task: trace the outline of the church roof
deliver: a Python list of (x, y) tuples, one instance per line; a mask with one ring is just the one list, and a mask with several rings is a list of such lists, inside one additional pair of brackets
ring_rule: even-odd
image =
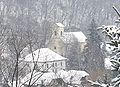
[(87, 38), (86, 37), (82, 32), (64, 32), (62, 37), (61, 35), (61, 39), (66, 43), (69, 43), (74, 42), (75, 37), (76, 38), (78, 42), (85, 42)]
[(60, 27), (64, 27), (65, 26), (61, 23), (56, 23), (56, 25)]
[(31, 53), (26, 56), (24, 61), (31, 62), (34, 60), (35, 61), (41, 62), (45, 62), (56, 61), (65, 60), (68, 58), (63, 57), (49, 49), (50, 48), (40, 48), (42, 49), (38, 49), (32, 53)]

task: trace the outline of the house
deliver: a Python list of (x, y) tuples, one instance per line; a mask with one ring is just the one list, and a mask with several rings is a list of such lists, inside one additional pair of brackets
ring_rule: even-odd
[(53, 79), (47, 87), (68, 87), (68, 84), (64, 82), (62, 78), (56, 78), (58, 79)]
[(83, 87), (91, 87), (89, 86), (88, 85), (88, 81), (87, 81), (89, 77), (89, 74), (87, 72), (78, 70), (72, 70), (66, 71), (62, 70), (57, 73), (58, 78), (62, 78), (65, 83), (67, 83), (67, 84), (72, 86), (73, 87), (82, 87), (82, 85), (86, 85)]
[(48, 71), (51, 72), (55, 72), (55, 73), (60, 70), (66, 69), (66, 62), (67, 58), (61, 56), (48, 48), (40, 48), (42, 49), (37, 49), (37, 50), (29, 54), (25, 57), (24, 62), (26, 62), (31, 68), (32, 70), (33, 68), (35, 63), (36, 63), (35, 68), (35, 70), (39, 71), (48, 72)]
[(29, 83), (31, 77), (31, 73), (32, 75), (32, 76), (31, 83), (32, 87), (82, 87), (82, 82), (85, 86), (83, 87), (89, 87), (91, 86), (86, 86), (87, 83), (84, 82), (87, 82), (88, 78), (86, 78), (90, 75), (88, 73), (84, 71), (71, 70), (69, 71), (61, 70), (56, 73), (52, 72), (44, 72), (46, 73), (34, 71), (33, 73), (33, 75), (32, 72), (28, 74), (22, 79), (21, 80), (21, 84), (25, 85), (23, 86), (26, 87), (30, 84)]
[(63, 56), (65, 56), (66, 47), (67, 45), (72, 43), (76, 41), (80, 44), (79, 45), (78, 47), (82, 50), (80, 51), (83, 51), (84, 47), (86, 44), (86, 40), (87, 38), (86, 37), (81, 31), (77, 32), (64, 32), (64, 28), (65, 26), (64, 25), (60, 23), (56, 23), (53, 27), (52, 34), (52, 36), (48, 44), (48, 48), (49, 48), (55, 52)]
[[(56, 74), (52, 72), (46, 72), (46, 73), (34, 71), (32, 77), (30, 85), (32, 85), (32, 87), (47, 87), (45, 86), (49, 85), (52, 80), (57, 78)], [(21, 81), (21, 85), (22, 84), (25, 86), (23, 87), (28, 87), (31, 76), (32, 73), (27, 74)]]

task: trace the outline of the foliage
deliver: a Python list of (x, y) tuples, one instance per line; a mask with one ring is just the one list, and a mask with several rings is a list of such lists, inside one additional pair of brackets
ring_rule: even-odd
[[(114, 87), (115, 87), (119, 86), (120, 82), (120, 75), (119, 77), (120, 73), (120, 32), (119, 27), (118, 27), (114, 25), (115, 26), (103, 26), (100, 28), (104, 30), (102, 30), (103, 32), (106, 36), (107, 37), (108, 37), (106, 41), (106, 45), (110, 45), (112, 49), (111, 50), (112, 55), (111, 58), (112, 65), (113, 69), (112, 67), (113, 74), (113, 78), (112, 82)], [(119, 14), (118, 9), (117, 11), (115, 7), (113, 7), (117, 13), (118, 14)]]
[(87, 41), (87, 44), (85, 49), (83, 53), (84, 60), (86, 61), (84, 65), (86, 65), (85, 69), (83, 70), (86, 70), (90, 72), (91, 71), (93, 71), (99, 68), (100, 69), (104, 69), (104, 55), (100, 46), (101, 46), (101, 39), (99, 34), (98, 33), (97, 29), (97, 25), (94, 19), (93, 18), (89, 26), (89, 33)]

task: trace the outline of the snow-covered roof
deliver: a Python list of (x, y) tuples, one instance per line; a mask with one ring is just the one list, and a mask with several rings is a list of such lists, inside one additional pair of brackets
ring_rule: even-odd
[(65, 43), (69, 43), (74, 42), (74, 35), (72, 33), (68, 32), (64, 32), (62, 36), (60, 37), (63, 41)]
[(38, 49), (32, 53), (28, 54), (25, 58), (24, 61), (31, 62), (34, 60), (35, 61), (41, 62), (45, 62), (56, 61), (65, 60), (68, 58), (63, 57), (49, 49), (50, 48), (40, 48), (42, 49)]
[[(52, 79), (56, 79), (57, 78), (55, 74), (56, 73), (50, 72), (45, 73), (37, 72), (35, 71), (33, 74), (31, 82), (32, 85), (35, 81), (35, 84), (42, 84), (42, 80), (44, 85), (48, 85), (52, 80)], [(31, 73), (28, 74), (21, 80), (23, 84), (24, 83), (28, 85), (29, 83), (29, 81), (31, 77)]]
[(56, 25), (60, 27), (64, 27), (65, 26), (61, 23), (56, 23)]
[[(65, 80), (66, 83), (70, 83), (71, 80), (73, 84), (81, 84), (81, 81), (80, 81), (82, 77), (88, 76), (89, 74), (84, 71), (82, 71), (72, 70), (68, 71), (61, 70), (55, 74), (54, 72), (49, 72), (45, 73), (39, 72), (34, 71), (33, 74), (31, 82), (31, 84), (35, 82), (35, 84), (42, 84), (42, 80), (44, 85), (48, 85), (53, 79), (62, 78), (64, 82)], [(21, 81), (22, 85), (24, 83), (25, 84), (29, 84), (30, 76), (31, 78), (31, 73), (27, 74)], [(72, 76), (72, 80), (71, 78)]]
[(72, 32), (74, 36), (78, 39), (78, 42), (85, 42), (87, 38), (86, 37), (82, 32)]
[(106, 69), (110, 69), (111, 71), (112, 67), (112, 63), (110, 62), (110, 58), (105, 58), (105, 67)]
[(87, 39), (85, 35), (81, 32), (65, 32), (64, 32), (62, 37), (61, 35), (61, 38), (65, 43), (69, 43), (74, 41), (75, 37), (76, 38), (78, 42), (86, 42), (86, 38)]
[(83, 71), (74, 70), (66, 71), (62, 70), (57, 73), (58, 77), (63, 79), (66, 83), (70, 83), (70, 81), (74, 84), (80, 84), (82, 82), (80, 81), (82, 77), (89, 76), (89, 74), (87, 72)]

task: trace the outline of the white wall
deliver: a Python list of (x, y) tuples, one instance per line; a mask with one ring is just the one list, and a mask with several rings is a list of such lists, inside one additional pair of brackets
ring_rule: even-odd
[[(56, 72), (60, 70), (66, 69), (66, 65), (65, 60), (60, 60), (62, 61), (57, 61), (44, 63), (38, 63), (40, 62), (37, 63), (38, 67), (41, 71), (43, 71), (47, 70), (51, 72)], [(31, 68), (31, 71), (33, 69), (34, 65), (34, 63), (30, 62), (29, 63), (29, 64)]]

